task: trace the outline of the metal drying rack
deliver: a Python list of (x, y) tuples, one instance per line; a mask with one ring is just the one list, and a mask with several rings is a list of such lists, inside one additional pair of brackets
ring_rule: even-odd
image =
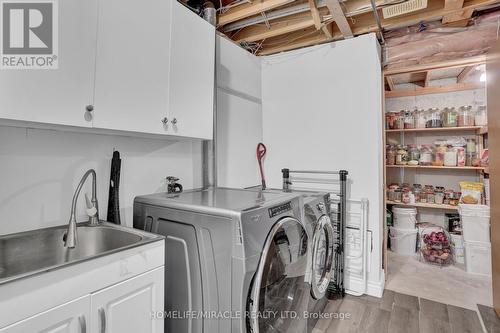
[(306, 174), (329, 175), (339, 175), (340, 191), (335, 193), (340, 198), (337, 200), (330, 198), (330, 205), (337, 205), (337, 208), (336, 212), (332, 212), (330, 215), (335, 233), (334, 234), (335, 265), (333, 274), (327, 290), (327, 297), (330, 299), (342, 298), (345, 296), (344, 277), (344, 255), (345, 233), (346, 222), (347, 200), (347, 181), (348, 171), (344, 170), (334, 171), (294, 170), (286, 169), (282, 169), (283, 179), (283, 190), (286, 192), (291, 192), (290, 186), (292, 183), (290, 180), (290, 174)]

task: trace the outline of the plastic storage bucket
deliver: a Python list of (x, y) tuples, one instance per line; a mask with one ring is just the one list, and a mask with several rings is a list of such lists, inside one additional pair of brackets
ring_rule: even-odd
[(459, 207), (459, 213), (461, 218), (463, 231), (463, 237), (464, 241), (485, 242), (490, 242), (490, 207), (485, 205), (478, 205), (460, 204)]
[(394, 227), (390, 227), (390, 235), (389, 235), (391, 242), (391, 251), (392, 251), (398, 254), (405, 255), (410, 255), (415, 254), (416, 250), (416, 245), (417, 239), (418, 229), (414, 228), (410, 229), (402, 229)]
[(491, 275), (491, 243), (487, 242), (483, 242), (465, 241), (465, 260), (466, 268), (467, 272), (476, 274), (487, 275)]
[(454, 234), (450, 233), (452, 244), (453, 242), (453, 256), (454, 262), (461, 264), (464, 264), (465, 260), (465, 254), (464, 243), (463, 238), (461, 234)]
[(396, 206), (392, 208), (393, 216), (393, 227), (400, 229), (414, 229), (417, 222), (417, 208)]

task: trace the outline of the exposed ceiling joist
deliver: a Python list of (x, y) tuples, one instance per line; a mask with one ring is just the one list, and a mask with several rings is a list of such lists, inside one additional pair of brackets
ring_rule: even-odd
[(294, 2), (294, 0), (254, 0), (252, 3), (241, 5), (233, 8), (222, 14), (218, 18), (218, 25), (220, 26), (243, 19), (250, 16), (259, 14), (263, 12), (268, 11), (281, 6)]
[(391, 91), (395, 90), (395, 85), (392, 78), (393, 77), (387, 76), (385, 77), (389, 88), (389, 91)]
[(465, 81), (465, 80), (468, 76), (474, 69), (477, 66), (473, 65), (475, 66), (469, 66), (465, 67), (462, 71), (458, 76), (457, 79), (457, 83), (461, 83)]
[(314, 24), (317, 30), (320, 30), (321, 28), (322, 22), (318, 8), (316, 4), (316, 0), (308, 0), (312, 17), (314, 22)]
[(431, 77), (431, 71), (426, 71), (425, 74), (424, 78), (424, 82), (423, 86), (426, 87), (430, 86), (429, 85), (429, 84)]
[(353, 33), (348, 21), (347, 20), (343, 10), (338, 0), (326, 0), (326, 4), (336, 24), (339, 28), (344, 38), (349, 38), (353, 37)]

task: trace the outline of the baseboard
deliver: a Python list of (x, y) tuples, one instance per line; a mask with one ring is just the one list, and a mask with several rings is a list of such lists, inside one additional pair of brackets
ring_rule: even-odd
[(345, 283), (346, 293), (352, 295), (366, 294), (367, 295), (380, 298), (382, 297), (385, 285), (385, 275), (383, 270), (381, 273), (380, 281), (374, 282), (376, 281), (367, 281), (366, 286), (365, 287), (363, 281), (361, 278), (354, 276), (348, 276), (346, 275), (345, 279)]

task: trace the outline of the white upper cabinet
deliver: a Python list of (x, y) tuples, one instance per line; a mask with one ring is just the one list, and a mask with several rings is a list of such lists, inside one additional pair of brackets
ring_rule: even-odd
[(60, 333), (83, 333), (88, 332), (87, 327), (90, 327), (90, 311), (91, 297), (88, 295), (83, 297), (51, 309), (1, 329), (0, 333), (45, 333), (49, 332)]
[(0, 70), (0, 118), (4, 119), (86, 127), (93, 126), (86, 112), (86, 106), (93, 104), (93, 90), (97, 19), (97, 0), (65, 0), (57, 2), (58, 6), (58, 29), (56, 29), (58, 36), (58, 69), (4, 69)]
[(99, 7), (99, 19), (95, 93), (94, 127), (100, 128), (156, 134), (166, 134), (166, 129), (161, 120), (168, 116), (169, 66), (170, 62), (171, 8), (173, 1), (169, 0), (101, 0)]
[(170, 115), (168, 127), (168, 133), (180, 136), (192, 137), (211, 140), (213, 135), (214, 76), (215, 64), (215, 28), (207, 22), (176, 1), (173, 2), (170, 80)]

